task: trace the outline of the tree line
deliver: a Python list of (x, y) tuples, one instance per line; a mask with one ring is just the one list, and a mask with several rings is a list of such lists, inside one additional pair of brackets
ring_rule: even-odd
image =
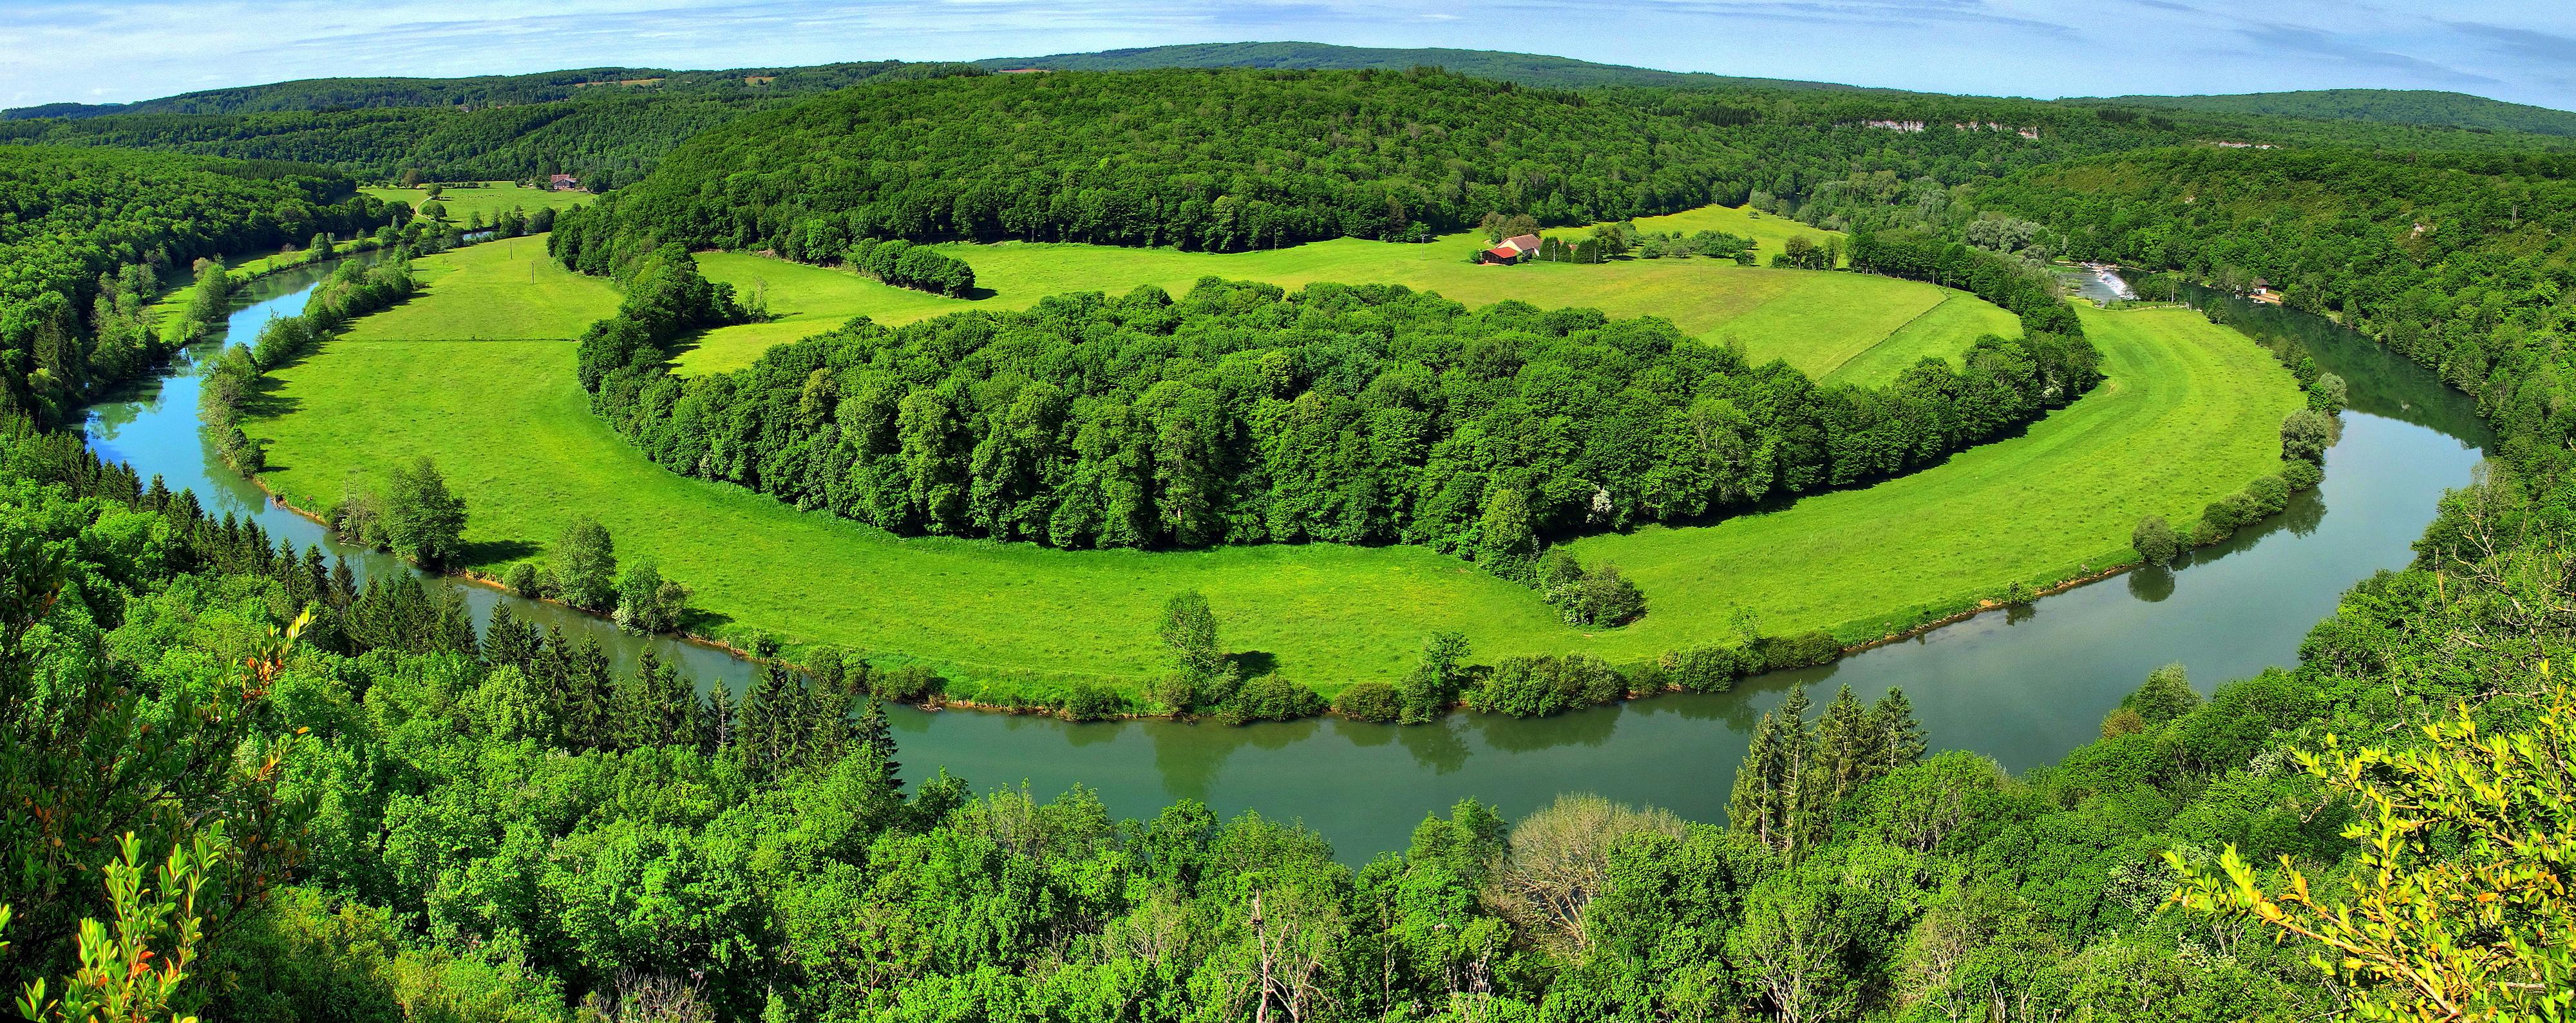
[(2072, 400), (2099, 379), (2096, 353), (2079, 337), (1981, 338), (1956, 367), (1929, 359), (1886, 388), (1821, 387), (1781, 362), (1755, 367), (1728, 349), (1696, 343), (1658, 319), (1611, 321), (1594, 311), (1505, 303), (1479, 310), (1402, 288), (1314, 285), (1294, 295), (1270, 285), (1206, 280), (1177, 300), (1157, 290), (1052, 297), (1023, 312), (964, 312), (891, 329), (862, 320), (831, 334), (769, 350), (751, 369), (697, 379), (670, 374), (655, 338), (730, 316), (687, 254), (672, 245), (637, 269), (622, 312), (584, 340), (580, 374), (598, 412), (660, 465), (909, 534), (982, 536), (1062, 547), (1188, 547), (1265, 542), (1418, 543), (1471, 557), (1514, 579), (1528, 576), (1549, 540), (1606, 529), (1708, 519), (1772, 498), (1909, 472)]

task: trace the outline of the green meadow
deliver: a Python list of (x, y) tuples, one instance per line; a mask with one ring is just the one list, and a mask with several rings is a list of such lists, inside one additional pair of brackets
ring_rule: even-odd
[[(513, 181), (486, 181), (479, 187), (446, 187), (438, 198), (447, 208), (449, 221), (463, 223), (470, 215), (480, 214), (488, 223), (495, 215), (514, 207), (530, 213), (541, 208), (563, 209), (583, 204), (596, 197), (585, 191), (556, 192), (548, 189), (524, 187)], [(426, 189), (410, 189), (394, 187), (367, 187), (360, 190), (365, 194), (382, 200), (408, 203), (416, 213), (429, 199)]]
[[(692, 587), (722, 636), (754, 631), (937, 664), (959, 682), (955, 694), (1038, 693), (1072, 675), (1133, 679), (1161, 669), (1152, 622), (1163, 599), (1184, 588), (1209, 594), (1231, 650), (1269, 653), (1284, 673), (1326, 692), (1406, 670), (1427, 632), (1459, 630), (1484, 659), (1518, 653), (1585, 651), (1621, 661), (1724, 638), (1734, 608), (1751, 606), (1771, 632), (1823, 628), (1855, 641), (1938, 617), (2018, 584), (2044, 585), (2126, 560), (2127, 532), (2142, 513), (2180, 520), (2276, 466), (2276, 425), (2300, 400), (2290, 376), (2246, 337), (2180, 310), (2082, 312), (2111, 378), (2099, 390), (2015, 436), (1875, 487), (1808, 496), (1785, 507), (1702, 526), (1587, 538), (1575, 550), (1622, 566), (1648, 594), (1650, 613), (1627, 628), (1588, 634), (1562, 625), (1535, 593), (1421, 548), (1281, 545), (1185, 552), (1076, 552), (955, 539), (909, 539), (654, 467), (592, 415), (574, 379), (574, 334), (617, 300), (607, 283), (546, 269), (539, 239), (518, 239), (420, 260), (427, 292), (277, 373), (268, 416), (247, 426), (270, 443), (266, 484), (299, 506), (319, 511), (401, 459), (431, 454), (470, 507), (469, 562), (485, 572), (537, 554), (576, 516), (596, 517), (614, 533), (621, 556), (647, 555)], [(1847, 274), (1722, 270), (1787, 291), (1835, 282), (1857, 301), (1888, 281)], [(710, 268), (767, 279), (773, 308), (786, 312), (792, 274), (838, 272), (718, 255)], [(1927, 287), (1930, 298), (1887, 328), (1890, 342), (1933, 333), (1926, 318), (1974, 320)], [(1469, 268), (1460, 271), (1543, 281), (1605, 267)], [(1181, 254), (1135, 253), (1138, 264)], [(1133, 279), (1088, 286), (1122, 291)]]
[[(1122, 292), (1147, 283), (1177, 294), (1204, 276), (1266, 281), (1292, 289), (1320, 281), (1402, 284), (1475, 306), (1516, 299), (1546, 308), (1586, 305), (1616, 317), (1659, 315), (1706, 342), (1737, 342), (1756, 360), (1780, 357), (1815, 377), (1862, 384), (1882, 382), (1925, 356), (1953, 357), (1981, 334), (2018, 335), (2015, 317), (1971, 295), (1922, 283), (1875, 276), (1752, 268), (1704, 257), (1619, 260), (1597, 265), (1532, 263), (1509, 267), (1472, 265), (1465, 257), (1483, 244), (1480, 236), (1460, 234), (1422, 245), (1339, 239), (1274, 250), (1222, 254), (1055, 243), (949, 244), (940, 248), (972, 265), (987, 298), (950, 299), (877, 283), (846, 270), (796, 264), (746, 253), (714, 252), (699, 257), (705, 273), (763, 301), (776, 320), (712, 330), (676, 360), (681, 372), (704, 374), (742, 368), (774, 345), (828, 330), (857, 315), (893, 325), (964, 308), (1025, 308), (1044, 296), (1079, 291)], [(1789, 221), (1714, 208), (1637, 222), (1641, 230), (1721, 230), (1757, 238), (1766, 257), (1793, 235), (1821, 242), (1839, 236)]]

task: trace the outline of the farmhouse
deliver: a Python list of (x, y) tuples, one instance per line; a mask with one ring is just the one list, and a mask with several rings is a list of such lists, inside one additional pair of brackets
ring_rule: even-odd
[(548, 187), (552, 191), (572, 191), (579, 188), (579, 183), (574, 175), (558, 173), (550, 175)]
[(1511, 236), (1479, 254), (1480, 261), (1491, 264), (1509, 265), (1525, 261), (1534, 257), (1541, 245), (1540, 236), (1533, 234)]

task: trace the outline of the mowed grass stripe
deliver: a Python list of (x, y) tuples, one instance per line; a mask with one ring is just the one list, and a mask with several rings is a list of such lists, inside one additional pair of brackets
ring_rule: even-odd
[[(1219, 612), (1229, 649), (1270, 653), (1287, 674), (1326, 690), (1401, 673), (1431, 630), (1464, 632), (1482, 657), (1581, 650), (1624, 661), (1723, 637), (1733, 607), (1753, 606), (1773, 631), (1821, 627), (1860, 639), (2022, 582), (2048, 582), (2117, 560), (2136, 517), (2149, 510), (2186, 520), (2204, 503), (2275, 467), (2276, 424), (2299, 400), (2288, 375), (2243, 336), (2175, 310), (2084, 314), (2115, 379), (2018, 437), (1977, 448), (1929, 470), (1867, 489), (1811, 496), (1784, 510), (1703, 527), (1590, 538), (1577, 551), (1618, 563), (1646, 588), (1652, 611), (1633, 627), (1588, 635), (1560, 624), (1534, 593), (1423, 549), (1279, 545), (1194, 552), (1069, 552), (965, 540), (904, 538), (730, 487), (681, 477), (652, 465), (587, 411), (568, 342), (387, 338), (386, 318), (452, 332), (447, 306), (506, 292), (488, 279), (525, 273), (520, 264), (465, 251), (431, 259), (455, 264), (421, 298), (361, 324), (377, 343), (337, 344), (277, 374), (280, 415), (250, 425), (271, 442), (268, 484), (302, 507), (321, 509), (405, 458), (433, 454), (470, 507), (470, 560), (485, 570), (536, 554), (577, 516), (602, 520), (626, 557), (645, 555), (700, 591), (696, 604), (742, 629), (936, 662), (968, 682), (1015, 674), (1140, 677), (1162, 667), (1151, 623), (1163, 599), (1184, 588), (1206, 591)], [(570, 323), (567, 307), (615, 302), (606, 284), (570, 276), (556, 288), (531, 290), (521, 320)], [(482, 323), (490, 309), (456, 313)]]
[(1966, 344), (1987, 333), (2009, 338), (2020, 335), (2019, 319), (2007, 311), (1962, 292), (1944, 289), (1944, 300), (1913, 318), (1880, 341), (1846, 360), (1821, 377), (1822, 382), (1875, 386), (1893, 381), (1901, 372), (1929, 356), (1955, 361)]

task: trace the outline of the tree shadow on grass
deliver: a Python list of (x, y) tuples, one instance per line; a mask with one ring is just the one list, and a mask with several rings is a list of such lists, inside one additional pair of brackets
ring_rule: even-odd
[(1227, 661), (1235, 667), (1242, 678), (1252, 678), (1267, 675), (1276, 671), (1278, 667), (1276, 654), (1264, 651), (1244, 651), (1225, 655)]
[(472, 541), (464, 544), (458, 563), (470, 565), (500, 565), (526, 558), (538, 552), (539, 546), (524, 540), (510, 539)]

